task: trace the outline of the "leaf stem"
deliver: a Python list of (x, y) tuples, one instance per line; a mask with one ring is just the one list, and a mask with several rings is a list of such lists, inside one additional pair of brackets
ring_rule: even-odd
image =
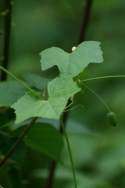
[[(60, 133), (64, 135), (66, 142), (69, 155), (69, 157), (71, 165), (73, 177), (74, 184), (74, 188), (77, 188), (77, 183), (75, 169), (73, 158), (71, 149), (70, 142), (68, 138), (68, 136), (65, 130), (64, 120), (63, 118), (63, 114), (62, 117), (60, 119)], [(51, 161), (51, 162), (48, 176), (45, 187), (43, 188), (51, 188), (53, 187), (53, 183), (55, 174), (55, 171), (57, 166), (57, 162), (54, 160)]]
[(121, 78), (125, 78), (125, 75), (107, 75), (105, 76), (95, 77), (82, 80), (78, 80), (78, 82), (83, 84), (88, 90), (96, 96), (96, 99), (97, 97), (99, 101), (104, 105), (108, 112), (112, 112), (111, 108), (109, 106), (104, 100), (104, 99), (97, 94), (94, 90), (89, 87), (88, 86), (88, 85), (83, 82), (85, 82), (94, 81), (108, 79), (112, 79), (116, 78), (114, 79)]
[(7, 162), (11, 156), (12, 156), (15, 151), (17, 147), (23, 139), (28, 132), (29, 130), (35, 122), (37, 119), (38, 118), (33, 118), (31, 122), (31, 123), (24, 127), (23, 131), (21, 132), (16, 141), (11, 147), (8, 151), (6, 155), (5, 156), (1, 162), (0, 160), (0, 168), (4, 166)]
[(68, 154), (69, 152), (69, 157), (71, 165), (73, 176), (74, 184), (74, 188), (77, 188), (77, 181), (75, 169), (74, 163), (73, 159), (72, 152), (69, 139), (67, 134), (65, 130), (63, 125), (62, 124), (63, 133), (67, 144)]
[(84, 84), (84, 87), (88, 89), (91, 93), (95, 95), (98, 100), (103, 104), (108, 112), (112, 112), (111, 108), (109, 106), (100, 95), (99, 95), (92, 89), (86, 84)]
[(125, 75), (106, 75), (108, 76), (103, 76), (90, 78), (82, 80), (79, 80), (79, 82), (85, 82), (97, 80), (109, 79), (116, 78), (125, 78)]

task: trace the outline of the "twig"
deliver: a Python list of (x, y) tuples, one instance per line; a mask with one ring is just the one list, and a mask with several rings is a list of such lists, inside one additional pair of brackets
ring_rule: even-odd
[[(4, 42), (3, 57), (2, 66), (7, 69), (8, 69), (9, 59), (10, 39), (11, 33), (11, 29), (12, 13), (12, 4), (11, 0), (5, 0), (5, 8), (7, 13), (6, 13), (5, 17), (4, 32)], [(1, 81), (5, 81), (7, 79), (7, 75), (3, 70), (1, 73)]]
[(87, 30), (90, 19), (91, 13), (92, 8), (93, 0), (85, 0), (85, 7), (83, 11), (83, 18), (81, 27), (79, 39), (78, 44), (84, 41), (86, 37)]
[(54, 160), (52, 160), (50, 164), (48, 176), (46, 183), (44, 188), (52, 188), (54, 180), (55, 172), (57, 166), (57, 162)]
[(0, 163), (0, 168), (4, 166), (9, 159), (13, 154), (15, 151), (17, 147), (21, 142), (28, 132), (32, 126), (36, 121), (37, 118), (33, 118), (33, 121), (32, 119), (31, 123), (24, 127), (23, 131), (22, 131), (17, 139), (12, 146), (8, 151), (4, 158), (3, 159)]

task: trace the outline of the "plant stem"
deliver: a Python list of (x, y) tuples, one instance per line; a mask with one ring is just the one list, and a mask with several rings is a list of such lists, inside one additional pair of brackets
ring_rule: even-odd
[(52, 188), (54, 180), (55, 172), (57, 166), (57, 162), (54, 160), (52, 160), (50, 164), (50, 166), (47, 180), (44, 188)]
[[(66, 142), (69, 155), (69, 160), (70, 158), (71, 165), (73, 176), (74, 184), (74, 188), (77, 188), (77, 183), (75, 169), (73, 160), (72, 153), (70, 145), (70, 141), (69, 140), (66, 132), (65, 129), (66, 124), (64, 124), (64, 117), (62, 114), (62, 117), (60, 119), (60, 133), (64, 135)], [(51, 161), (51, 162), (48, 176), (45, 187), (43, 188), (52, 188), (53, 186), (54, 178), (57, 165), (57, 162), (54, 160)]]
[[(54, 179), (55, 175), (56, 168), (57, 166), (57, 162), (54, 160), (52, 160), (50, 164), (49, 171), (48, 170), (48, 175), (44, 188), (53, 188)], [(60, 124), (59, 131), (62, 135), (63, 133), (62, 127), (61, 124), (62, 126), (61, 120), (60, 118)]]
[(86, 90), (89, 90), (94, 96), (95, 94), (95, 96), (104, 106), (108, 112), (112, 112), (112, 111), (109, 105), (105, 102), (103, 98), (99, 95), (92, 89), (88, 86), (89, 85), (84, 84), (84, 87), (88, 89)]
[(7, 162), (11, 156), (12, 156), (15, 151), (17, 147), (21, 142), (28, 132), (34, 123), (36, 122), (37, 118), (33, 118), (31, 122), (31, 123), (24, 127), (23, 131), (22, 131), (17, 139), (10, 149), (9, 149), (7, 153), (3, 159), (4, 160), (0, 161), (0, 168), (4, 166)]
[(81, 27), (79, 39), (78, 44), (85, 40), (88, 26), (90, 20), (91, 12), (92, 8), (93, 0), (85, 0), (85, 8), (83, 10), (83, 18)]
[[(9, 59), (9, 52), (11, 33), (11, 29), (12, 13), (12, 5), (11, 0), (5, 0), (5, 8), (7, 12), (7, 14), (5, 16), (4, 32), (4, 44), (3, 55), (3, 59), (2, 66), (7, 69), (8, 69)], [(1, 74), (1, 81), (5, 81), (7, 79), (7, 75), (6, 72), (2, 71)]]
[[(75, 188), (77, 188), (77, 182), (75, 168), (73, 159), (72, 152), (69, 139), (67, 134), (64, 128), (63, 133), (64, 131), (63, 135), (64, 134), (67, 145), (68, 153), (69, 151), (69, 156), (71, 164), (72, 171), (73, 175), (74, 185)], [(62, 126), (63, 126), (63, 125), (62, 124)]]
[(105, 75), (107, 76), (95, 77), (82, 80), (79, 80), (79, 82), (85, 82), (97, 80), (109, 79), (116, 78), (125, 78), (125, 75)]

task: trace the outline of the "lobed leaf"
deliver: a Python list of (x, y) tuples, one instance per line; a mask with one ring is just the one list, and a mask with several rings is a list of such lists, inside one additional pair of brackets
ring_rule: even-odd
[(41, 59), (40, 61), (42, 66), (42, 70), (46, 70), (56, 65), (59, 68), (60, 72), (65, 73), (66, 68), (67, 69), (69, 58), (69, 53), (68, 53), (61, 49), (57, 47), (52, 47), (50, 48), (45, 50), (40, 53)]
[(61, 114), (64, 110), (68, 100), (68, 98), (72, 96), (76, 93), (80, 91), (80, 89), (77, 85), (72, 79), (73, 78), (65, 77), (58, 77), (50, 82), (48, 85), (48, 93), (49, 95), (48, 100), (44, 100), (38, 99), (34, 97), (27, 94), (22, 97), (15, 103), (11, 106), (11, 107), (15, 109), (16, 117), (16, 123), (20, 123), (25, 120), (34, 117), (39, 117), (51, 119), (59, 119), (61, 115)]
[(77, 50), (73, 51), (70, 57), (70, 61), (68, 70), (69, 74), (71, 74), (73, 77), (78, 75), (81, 72), (91, 63), (101, 63), (103, 62), (103, 58), (102, 51), (100, 47), (100, 42), (92, 41), (87, 41), (82, 43), (75, 49)]
[(92, 41), (88, 41), (81, 43), (76, 49), (76, 50), (71, 53), (68, 53), (61, 49), (56, 47), (54, 47), (47, 49), (40, 53), (41, 57), (41, 60), (42, 70), (46, 70), (56, 65), (58, 68), (61, 74), (71, 75), (69, 76), (74, 77), (76, 76), (81, 72), (91, 63), (102, 63), (103, 61), (103, 57), (102, 52), (100, 46), (100, 42)]
[(48, 101), (42, 100), (37, 99), (27, 94), (25, 95), (19, 99), (16, 103), (11, 106), (11, 107), (15, 109), (16, 117), (16, 123), (20, 123), (25, 120), (33, 117), (41, 117), (52, 118), (57, 119), (57, 115), (53, 109), (51, 105)]
[(65, 107), (67, 101), (66, 99), (62, 97), (56, 98), (51, 98), (48, 100), (40, 100), (31, 96), (27, 94), (22, 97), (15, 103), (11, 106), (11, 107), (15, 109), (16, 117), (16, 123), (20, 123), (23, 122), (23, 121), (33, 117), (39, 117), (51, 119), (59, 119), (59, 118)]
[(77, 82), (74, 82), (72, 78), (70, 76), (64, 75), (62, 75), (49, 82), (48, 87), (48, 93), (50, 97), (64, 97), (68, 98), (72, 96), (78, 92), (80, 91), (80, 89), (76, 83)]
[(39, 117), (51, 119), (59, 119), (66, 106), (68, 99), (78, 92), (80, 91), (80, 89), (77, 84), (72, 78), (76, 76), (81, 72), (87, 67), (89, 63), (100, 63), (103, 61), (102, 52), (100, 46), (100, 42), (88, 41), (90, 42), (84, 42), (77, 47), (76, 50), (71, 53), (68, 53), (61, 49), (56, 47), (54, 47), (47, 49), (42, 52), (41, 53), (41, 59), (42, 69), (45, 70), (53, 66), (57, 65), (61, 74), (59, 76), (48, 83), (48, 100), (43, 100), (35, 98), (34, 97), (27, 94), (22, 97), (15, 103), (11, 106), (11, 107), (15, 109), (17, 120), (16, 118), (16, 123), (20, 123), (25, 120), (34, 117)]

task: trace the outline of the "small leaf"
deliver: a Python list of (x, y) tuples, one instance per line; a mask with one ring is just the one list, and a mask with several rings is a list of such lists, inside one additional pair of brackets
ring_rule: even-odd
[(40, 117), (51, 118), (49, 119), (53, 118), (56, 119), (58, 118), (57, 115), (53, 109), (53, 108), (49, 102), (44, 100), (40, 100), (36, 98), (34, 98), (34, 97), (27, 94), (25, 95), (19, 99), (16, 103), (11, 106), (11, 107), (15, 109), (16, 117), (16, 123), (20, 123), (25, 120), (33, 117)]
[(0, 82), (0, 107), (4, 106), (5, 107), (11, 106), (13, 103), (17, 101), (20, 97), (24, 95), (25, 91), (25, 89), (20, 85), (19, 84), (17, 81), (7, 81), (5, 82)]
[(68, 100), (68, 98), (72, 96), (76, 93), (80, 91), (80, 89), (74, 81), (69, 77), (58, 77), (50, 82), (48, 85), (48, 92), (49, 96), (48, 100), (41, 100), (27, 94), (22, 97), (14, 104), (11, 107), (15, 109), (16, 115), (16, 123), (20, 123), (25, 120), (34, 117), (39, 117), (51, 119), (59, 119), (61, 115), (64, 110)]
[(39, 117), (51, 119), (59, 119), (61, 114), (62, 113), (64, 109), (68, 99), (62, 98), (64, 97), (56, 98), (51, 98), (47, 101), (48, 100), (40, 100), (31, 96), (27, 94), (22, 97), (15, 103), (11, 106), (11, 107), (15, 109), (16, 117), (16, 123), (20, 123), (23, 122), (23, 121), (33, 117)]
[(35, 150), (39, 152), (41, 152), (47, 155), (53, 159), (55, 160), (59, 160), (61, 152), (63, 145), (63, 139), (62, 135), (58, 132), (56, 128), (52, 127), (53, 126), (46, 124), (42, 124), (38, 123), (34, 125), (29, 132), (27, 137), (25, 138), (25, 142), (27, 145), (28, 146)]
[(54, 47), (47, 49), (40, 53), (41, 57), (41, 60), (42, 70), (45, 70), (52, 67), (56, 65), (58, 67), (61, 74), (70, 75), (71, 77), (75, 77), (76, 76), (81, 72), (91, 63), (101, 63), (103, 62), (103, 58), (102, 53), (100, 46), (100, 42), (92, 41), (88, 41), (81, 43), (72, 53), (68, 53), (59, 48), (55, 47)]
[(67, 69), (69, 58), (69, 54), (63, 50), (59, 48), (55, 47), (53, 47), (48, 49), (47, 49), (43, 51), (40, 53), (41, 57), (41, 60), (42, 70), (46, 70), (56, 65), (59, 68), (60, 72), (65, 72), (66, 68)]
[(64, 97), (68, 98), (72, 96), (78, 92), (80, 91), (80, 89), (76, 83), (77, 82), (74, 82), (72, 78), (69, 76), (64, 75), (64, 77), (62, 74), (61, 76), (56, 78), (50, 82), (49, 81), (48, 88), (48, 93), (50, 97)]
[(101, 63), (103, 62), (103, 58), (102, 53), (100, 46), (100, 42), (92, 41), (87, 41), (82, 43), (75, 49), (77, 50), (73, 51), (70, 57), (69, 73), (73, 75), (74, 76), (76, 76), (81, 72), (91, 63)]

